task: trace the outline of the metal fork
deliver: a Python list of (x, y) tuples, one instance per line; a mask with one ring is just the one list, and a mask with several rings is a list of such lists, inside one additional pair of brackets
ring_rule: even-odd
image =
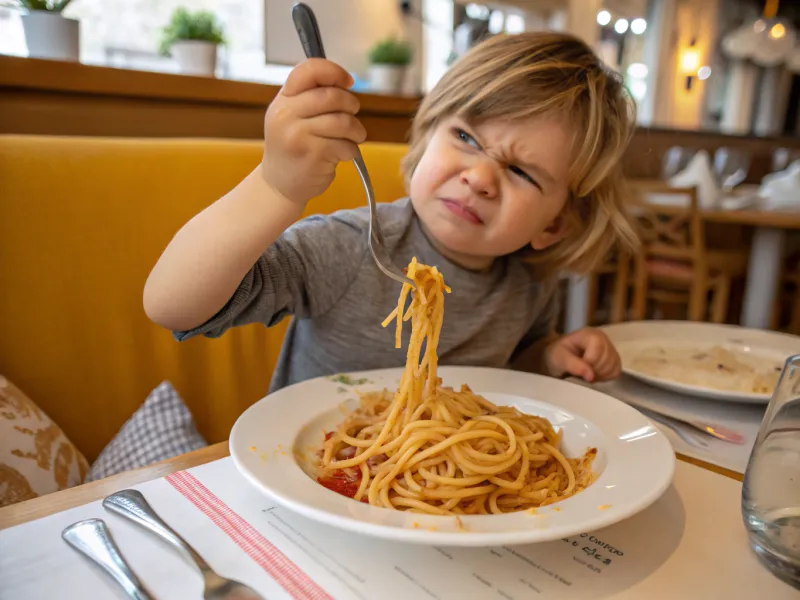
[(685, 429), (677, 422), (671, 418), (656, 412), (643, 408), (640, 406), (635, 406), (635, 408), (651, 419), (669, 428), (685, 442), (691, 446), (702, 449), (708, 449), (708, 443), (699, 436), (701, 435), (696, 435)]
[(132, 521), (158, 536), (180, 551), (196, 565), (203, 575), (204, 581), (204, 600), (267, 600), (248, 586), (240, 582), (220, 576), (208, 564), (195, 550), (190, 544), (161, 519), (138, 490), (129, 489), (118, 492), (107, 497), (103, 501), (103, 505), (107, 510)]
[[(366, 192), (370, 215), (370, 223), (368, 237), (368, 243), (371, 254), (377, 266), (384, 274), (402, 284), (408, 284), (414, 287), (414, 282), (404, 275), (402, 271), (394, 265), (386, 249), (384, 238), (377, 217), (377, 210), (374, 192), (369, 174), (359, 149), (356, 156), (353, 160)], [(306, 56), (310, 58), (326, 58), (319, 28), (314, 14), (310, 7), (303, 3), (296, 3), (292, 9), (292, 18)]]
[(639, 405), (635, 405), (638, 409), (652, 413), (656, 413), (668, 419), (682, 423), (718, 439), (727, 442), (740, 445), (745, 443), (746, 439), (744, 435), (722, 425), (707, 421), (696, 419), (685, 418), (659, 412), (649, 408), (642, 409)]

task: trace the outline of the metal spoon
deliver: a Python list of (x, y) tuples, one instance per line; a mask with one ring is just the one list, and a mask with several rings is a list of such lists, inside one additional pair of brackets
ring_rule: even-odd
[(112, 537), (105, 523), (99, 519), (89, 519), (74, 523), (62, 531), (62, 538), (72, 547), (95, 563), (118, 584), (132, 600), (154, 600), (137, 577), (121, 554)]
[[(375, 196), (370, 177), (359, 149), (357, 154), (353, 161), (358, 172), (366, 192), (370, 215), (370, 224), (368, 238), (368, 243), (373, 259), (380, 270), (386, 275), (402, 284), (408, 284), (415, 288), (413, 281), (405, 276), (403, 272), (394, 265), (385, 247), (384, 239), (378, 222)], [(310, 58), (326, 58), (319, 28), (314, 14), (310, 7), (303, 3), (295, 3), (292, 9), (292, 18), (306, 56)]]
[(240, 582), (223, 577), (216, 573), (200, 555), (176, 532), (159, 517), (139, 491), (129, 489), (118, 492), (107, 497), (103, 501), (103, 506), (110, 511), (132, 521), (158, 536), (180, 551), (198, 567), (204, 577), (204, 600), (267, 600), (248, 586)]

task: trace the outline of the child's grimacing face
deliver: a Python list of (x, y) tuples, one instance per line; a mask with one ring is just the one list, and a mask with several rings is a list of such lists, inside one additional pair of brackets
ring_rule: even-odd
[(511, 121), (487, 121), (474, 126), (457, 117), (445, 118), (431, 134), (424, 152), (411, 178), (410, 191), (413, 206), (432, 242), (445, 257), (468, 269), (485, 269), (496, 258), (516, 251), (528, 245), (541, 250), (560, 240), (566, 232), (560, 215), (568, 196), (567, 177), (571, 156), (570, 131), (560, 119), (544, 116)]

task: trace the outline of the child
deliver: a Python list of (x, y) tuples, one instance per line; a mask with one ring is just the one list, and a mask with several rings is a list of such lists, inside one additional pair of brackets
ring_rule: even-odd
[[(438, 352), (441, 364), (520, 368), (556, 376), (575, 375), (592, 382), (618, 376), (621, 360), (606, 335), (587, 328), (556, 340), (552, 333), (557, 309), (555, 275), (561, 269), (587, 270), (602, 259), (613, 243), (633, 241), (634, 233), (623, 215), (620, 160), (633, 129), (633, 108), (617, 76), (608, 72), (585, 43), (558, 33), (526, 33), (485, 40), (456, 62), (423, 101), (413, 123), (409, 152), (402, 165), (411, 197), (379, 206), (378, 216), (393, 263), (403, 268), (413, 258), (439, 269), (453, 292), (447, 296)], [(342, 372), (404, 365), (405, 350), (394, 349), (394, 329), (379, 326), (396, 305), (401, 286), (377, 269), (367, 247), (367, 207), (298, 220), (307, 202), (327, 190), (339, 162), (351, 160), (367, 134), (355, 116), (359, 107), (347, 72), (328, 60), (311, 59), (297, 66), (266, 112), (263, 161), (234, 189), (190, 220), (173, 238), (151, 273), (144, 289), (144, 307), (149, 317), (182, 340), (194, 335), (219, 336), (230, 327), (256, 322), (270, 326), (293, 315), (271, 385), (271, 391), (308, 378)]]

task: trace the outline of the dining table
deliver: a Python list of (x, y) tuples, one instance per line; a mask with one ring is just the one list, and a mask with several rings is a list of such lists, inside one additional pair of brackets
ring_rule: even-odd
[(705, 222), (754, 227), (754, 231), (749, 254), (747, 275), (740, 324), (747, 328), (766, 329), (770, 327), (771, 315), (779, 289), (787, 238), (790, 231), (800, 231), (800, 210), (786, 211), (749, 209), (745, 210), (730, 210), (714, 209), (701, 212)]
[[(475, 518), (404, 514), (400, 532), (415, 528), (416, 541), (392, 529), (368, 531), (361, 522), (384, 523), (394, 513), (348, 501), (343, 519), (325, 508), (339, 503), (327, 491), (297, 479), (283, 492), (267, 483), (267, 473), (275, 468), (290, 479), (306, 453), (302, 436), (289, 444), (248, 410), (232, 430), (231, 439), (139, 468), (0, 508), (0, 600), (120, 598), (115, 582), (74, 549), (76, 530), (83, 533), (82, 543), (94, 548), (116, 547), (147, 594), (137, 599), (201, 598), (204, 579), (184, 554), (113, 510), (142, 498), (218, 574), (242, 582), (258, 593), (247, 600), (404, 600), (408, 598), (506, 600), (595, 598), (599, 600), (666, 600), (681, 596), (725, 599), (763, 594), (774, 600), (791, 600), (798, 592), (769, 571), (750, 548), (741, 509), (744, 472), (766, 405), (747, 406), (684, 396), (624, 376), (609, 382), (543, 381), (560, 389), (564, 410), (579, 397), (595, 399), (617, 423), (628, 422), (598, 454), (597, 478), (582, 492), (590, 502), (560, 502), (510, 514)], [(698, 419), (715, 423), (742, 434), (737, 444), (722, 442), (685, 424)], [(650, 494), (643, 484), (629, 496), (608, 491), (647, 479), (644, 473), (663, 474), (658, 492)], [(306, 511), (308, 498), (293, 500), (293, 490), (304, 490), (320, 502), (321, 511)], [(486, 525), (489, 518), (499, 535), (478, 539)], [(626, 462), (625, 452), (639, 443), (638, 461)], [(533, 534), (536, 539), (513, 540), (504, 532)], [(280, 426), (292, 430), (290, 415), (284, 415)], [(340, 384), (323, 379), (312, 385), (335, 387)], [(98, 547), (97, 531), (105, 532), (109, 539)], [(357, 527), (347, 526), (348, 514), (360, 520)], [(574, 439), (565, 437), (564, 448), (569, 452)], [(269, 399), (250, 408), (270, 408)], [(301, 410), (297, 417), (305, 423), (309, 416)]]
[[(218, 443), (148, 466), (115, 475), (12, 505), (0, 508), (0, 530), (5, 529), (99, 500), (116, 491), (149, 481), (165, 477), (173, 473), (202, 465), (214, 461), (228, 457), (230, 453), (227, 441)], [(742, 473), (682, 454), (676, 453), (677, 458), (682, 461), (738, 481), (742, 481)]]
[[(610, 600), (666, 600), (684, 595), (714, 599), (764, 595), (774, 600), (792, 600), (798, 592), (768, 571), (749, 548), (739, 509), (743, 473), (678, 453), (672, 484), (651, 506), (615, 525), (546, 542), (517, 546), (469, 547), (408, 544), (361, 535), (306, 518), (261, 493), (238, 472), (225, 441), (162, 462), (0, 509), (0, 599), (57, 598), (61, 600), (123, 597), (107, 577), (61, 540), (62, 531), (77, 524), (104, 519), (115, 543), (153, 599), (202, 598), (202, 577), (183, 556), (139, 527), (104, 510), (102, 499), (121, 490), (136, 490), (219, 573), (247, 584), (266, 600), (404, 600), (408, 598), (514, 600), (537, 598), (564, 600), (589, 597)], [(531, 514), (532, 525), (547, 528), (547, 515)]]
[(101, 499), (117, 490), (127, 488), (142, 483), (165, 477), (175, 472), (192, 468), (229, 456), (229, 446), (227, 442), (220, 442), (215, 444), (144, 467), (120, 473), (101, 479), (8, 506), (0, 508), (0, 530), (11, 527), (89, 503)]

